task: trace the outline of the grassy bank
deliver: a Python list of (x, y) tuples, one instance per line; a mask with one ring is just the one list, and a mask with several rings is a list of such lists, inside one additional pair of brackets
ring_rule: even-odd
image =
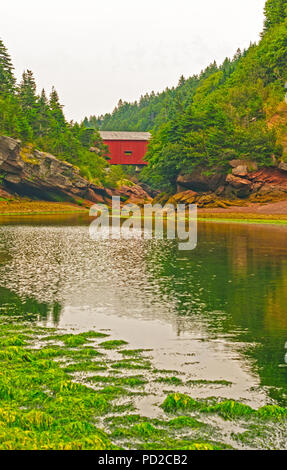
[(270, 224), (283, 225), (287, 225), (287, 216), (283, 215), (264, 215), (258, 216), (258, 214), (246, 214), (242, 213), (242, 214), (238, 213), (234, 214), (224, 214), (220, 213), (218, 214), (214, 213), (210, 214), (203, 214), (205, 215), (199, 213), (198, 217), (198, 221), (224, 222), (233, 223), (261, 224)]
[(83, 206), (75, 204), (62, 202), (36, 201), (25, 200), (17, 199), (18, 200), (4, 201), (0, 201), (0, 215), (39, 215), (52, 214), (87, 213), (88, 209)]
[[(2, 317), (0, 335), (0, 449), (128, 449), (213, 450), (229, 448), (282, 448), (287, 421), (287, 409), (276, 406), (268, 406), (255, 410), (246, 405), (229, 400), (217, 400), (213, 398), (205, 400), (195, 400), (188, 394), (179, 393), (184, 381), (177, 376), (177, 372), (154, 369), (148, 350), (130, 350), (126, 341), (109, 339), (105, 333), (94, 331), (78, 334), (71, 334), (50, 329), (37, 327), (31, 323), (17, 323), (6, 317)], [(154, 404), (157, 392), (163, 397), (156, 406), (157, 418), (145, 417), (138, 409), (138, 403), (150, 395)], [(185, 384), (191, 391), (196, 381), (190, 381)], [(229, 387), (229, 381), (222, 381), (222, 387)], [(205, 381), (201, 386), (206, 386), (211, 382)]]

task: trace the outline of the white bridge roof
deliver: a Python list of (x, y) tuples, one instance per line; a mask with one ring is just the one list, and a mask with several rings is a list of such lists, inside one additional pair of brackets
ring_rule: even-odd
[(100, 134), (103, 140), (131, 140), (146, 141), (150, 139), (152, 135), (148, 132), (132, 132), (112, 131), (100, 131)]

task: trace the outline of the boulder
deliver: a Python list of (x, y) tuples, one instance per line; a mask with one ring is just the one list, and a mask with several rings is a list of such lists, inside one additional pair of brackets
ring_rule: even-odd
[(21, 177), (15, 174), (7, 174), (6, 176), (5, 174), (4, 180), (7, 182), (14, 184), (19, 184), (21, 181)]
[(240, 165), (234, 168), (233, 167), (232, 173), (235, 177), (236, 176), (244, 177), (248, 175), (248, 169), (247, 165)]
[(187, 189), (189, 189), (198, 192), (202, 192), (213, 191), (224, 182), (225, 176), (223, 173), (217, 173), (210, 175), (205, 173), (200, 170), (196, 170), (190, 174), (182, 174), (178, 176), (177, 181), (177, 192), (182, 192)]
[(246, 163), (246, 161), (238, 159), (234, 159), (230, 161), (229, 160), (229, 165), (233, 168), (235, 168), (241, 165), (245, 165)]
[(133, 184), (135, 185), (132, 186), (122, 185), (117, 191), (115, 194), (124, 197), (126, 203), (131, 203), (139, 205), (142, 205), (146, 203), (151, 203), (152, 199), (149, 195), (141, 186)]
[(258, 166), (256, 162), (249, 160), (238, 159), (234, 159), (230, 161), (229, 160), (229, 164), (233, 169), (237, 169), (239, 167), (246, 167), (247, 171), (256, 171), (258, 168)]
[(252, 186), (252, 182), (246, 179), (244, 179), (240, 177), (235, 176), (232, 174), (228, 174), (226, 178), (226, 182), (232, 186), (236, 189), (246, 188), (247, 187), (251, 188)]
[(246, 179), (236, 176), (232, 174), (228, 174), (226, 178), (226, 183), (231, 186), (235, 190), (234, 195), (239, 198), (244, 197), (242, 198), (246, 197), (252, 192), (253, 186), (252, 182)]

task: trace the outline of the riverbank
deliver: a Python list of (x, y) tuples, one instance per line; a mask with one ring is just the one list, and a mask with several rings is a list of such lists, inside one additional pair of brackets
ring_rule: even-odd
[(19, 215), (36, 215), (65, 214), (88, 213), (88, 209), (84, 206), (79, 205), (70, 203), (59, 202), (39, 201), (34, 201), (22, 199), (14, 199), (16, 200), (4, 201), (0, 201), (0, 216)]
[[(194, 400), (191, 395), (180, 393), (182, 382), (175, 371), (155, 370), (146, 350), (130, 350), (125, 340), (111, 340), (105, 332), (91, 331), (75, 334), (37, 326), (32, 322), (19, 322), (16, 318), (1, 317), (0, 360), (2, 372), (0, 376), (0, 449), (6, 450), (19, 449), (96, 450), (119, 449), (215, 450), (237, 448), (281, 449), (286, 447), (283, 437), (287, 426), (287, 409), (275, 405), (262, 407), (256, 410), (247, 405), (230, 400), (216, 399)], [(162, 385), (165, 398), (159, 406), (158, 418), (149, 418), (138, 413), (137, 403), (147, 395), (149, 387), (154, 388), (158, 385)], [(229, 386), (228, 382), (222, 381), (221, 385)]]
[(198, 210), (198, 214), (199, 220), (208, 220), (227, 221), (231, 222), (236, 221), (251, 223), (270, 223), (287, 224), (287, 201), (283, 200), (277, 202), (265, 204), (250, 204), (246, 206), (234, 206), (226, 208), (204, 208)]
[[(279, 223), (283, 224), (287, 223), (287, 200), (266, 204), (253, 204), (242, 206), (234, 206), (226, 208), (202, 208), (198, 209), (198, 214), (199, 220), (204, 220), (235, 221), (257, 223)], [(15, 216), (39, 215), (82, 214), (88, 215), (89, 209), (82, 201), (79, 201), (79, 205), (70, 203), (42, 201), (34, 201), (23, 199), (10, 200), (0, 201), (0, 216)]]

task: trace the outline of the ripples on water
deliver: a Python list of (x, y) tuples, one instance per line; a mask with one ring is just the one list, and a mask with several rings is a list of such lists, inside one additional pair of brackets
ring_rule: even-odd
[(287, 227), (202, 223), (199, 229), (198, 247), (192, 252), (178, 252), (176, 241), (130, 239), (126, 240), (90, 240), (87, 225), (66, 224), (4, 225), (0, 227), (0, 303), (2, 311), (20, 315), (33, 314), (43, 324), (81, 331), (93, 328), (110, 329), (112, 337), (128, 340), (131, 347), (153, 348), (155, 366), (179, 370), (189, 379), (228, 380), (234, 384), (229, 389), (202, 387), (193, 389), (193, 396), (222, 396), (244, 400), (255, 406), (274, 400), (286, 405), (285, 392), (287, 381), (287, 371), (284, 360), (287, 337), (287, 244)]

